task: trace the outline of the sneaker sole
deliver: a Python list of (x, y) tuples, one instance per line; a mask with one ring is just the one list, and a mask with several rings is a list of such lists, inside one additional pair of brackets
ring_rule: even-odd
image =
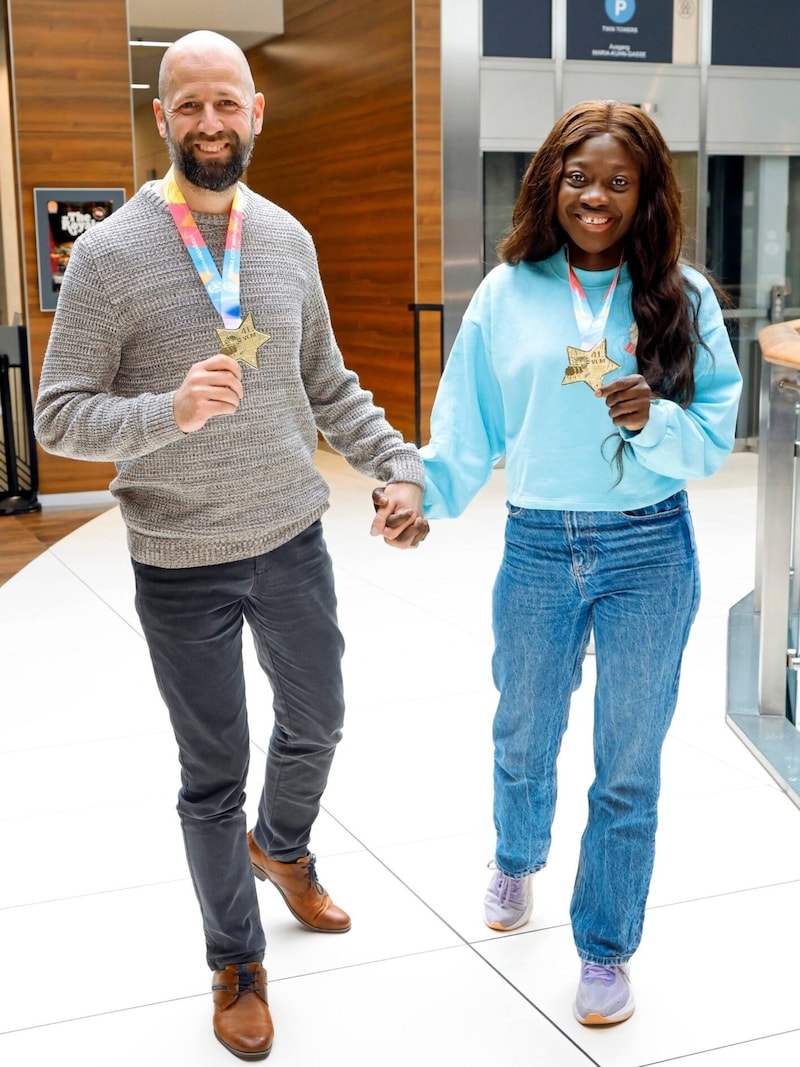
[(491, 922), (484, 920), (488, 928), (498, 932), (508, 932), (520, 928), (529, 922), (531, 918), (533, 909), (533, 900), (532, 895), (530, 896), (528, 906), (521, 916), (516, 921), (509, 925), (505, 926), (496, 921)]
[(499, 932), (510, 932), (523, 926), (530, 921), (530, 916), (526, 916), (510, 926), (504, 926), (496, 922), (490, 922), (486, 923), (487, 927), (492, 930)]
[(587, 1026), (612, 1026), (625, 1021), (631, 1017), (635, 1010), (635, 1006), (631, 1005), (625, 1007), (618, 1012), (609, 1017), (605, 1017), (597, 1013), (589, 1013), (586, 1017), (582, 1017), (575, 1011), (575, 1017), (580, 1024)]

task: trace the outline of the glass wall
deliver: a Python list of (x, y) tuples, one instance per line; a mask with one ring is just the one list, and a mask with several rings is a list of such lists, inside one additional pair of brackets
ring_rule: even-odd
[[(497, 264), (496, 247), (498, 241), (508, 228), (523, 176), (531, 158), (531, 153), (512, 151), (483, 152), (483, 255), (484, 273)], [(695, 207), (697, 196), (697, 158), (695, 153), (675, 153), (673, 157), (675, 169), (683, 194), (684, 221), (687, 237), (684, 255), (691, 260), (695, 259), (696, 240)]]
[(484, 152), (483, 157), (483, 264), (485, 273), (498, 263), (496, 252), (497, 243), (510, 226), (513, 209), (517, 199), (522, 179), (532, 155), (527, 152)]
[(800, 316), (800, 309), (790, 306), (800, 304), (800, 157), (721, 155), (709, 157), (707, 236), (707, 266), (729, 294), (732, 306), (724, 310), (745, 382), (737, 434), (740, 439), (756, 438), (758, 431), (760, 357), (757, 332), (770, 322)]

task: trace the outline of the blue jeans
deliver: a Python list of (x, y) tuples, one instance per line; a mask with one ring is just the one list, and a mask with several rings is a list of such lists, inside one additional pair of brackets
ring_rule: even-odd
[(319, 521), (276, 550), (254, 558), (208, 567), (166, 569), (135, 563), (136, 603), (160, 691), (168, 709), (179, 750), (182, 785), (177, 803), (191, 876), (202, 914), (209, 966), (221, 970), (229, 964), (263, 959), (265, 946), (246, 837), (245, 788), (249, 763), (249, 735), (242, 653), (243, 620), (250, 625), (260, 665), (272, 684), (274, 719), (254, 836), (259, 846), (271, 857), (287, 862), (305, 855), (343, 722), (344, 708), (341, 662), (344, 645), (337, 621), (333, 573)]
[(684, 491), (657, 504), (631, 512), (571, 512), (509, 508), (504, 555), (492, 597), (495, 646), (493, 673), (500, 696), (494, 722), (494, 816), (497, 835), (496, 867), (515, 878), (541, 869), (547, 861), (557, 790), (556, 762), (568, 716), (571, 693), (580, 685), (583, 660), (591, 632), (594, 636), (597, 676), (594, 706), (595, 779), (589, 791), (589, 809), (571, 906), (572, 931), (581, 960), (608, 965), (626, 962), (639, 945), (654, 858), (661, 750), (676, 704), (682, 654), (699, 603), (699, 577), (693, 530)]

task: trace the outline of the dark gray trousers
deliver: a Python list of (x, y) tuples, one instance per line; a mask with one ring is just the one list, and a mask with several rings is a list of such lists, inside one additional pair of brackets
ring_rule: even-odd
[(229, 964), (263, 959), (265, 944), (246, 839), (244, 804), (249, 758), (249, 735), (242, 653), (243, 619), (250, 624), (259, 662), (273, 690), (274, 721), (254, 837), (270, 856), (287, 862), (305, 855), (343, 723), (344, 706), (341, 665), (344, 643), (338, 627), (332, 567), (319, 521), (288, 543), (265, 555), (220, 565), (181, 569), (158, 568), (134, 562), (136, 606), (147, 642), (159, 688), (167, 707), (179, 749), (182, 785), (177, 805), (183, 831), (190, 872), (201, 909), (210, 968), (222, 969)]

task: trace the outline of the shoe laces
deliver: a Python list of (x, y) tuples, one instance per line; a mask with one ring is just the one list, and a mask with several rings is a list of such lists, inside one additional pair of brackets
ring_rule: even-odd
[(223, 982), (212, 985), (212, 991), (226, 991), (238, 997), (247, 992), (258, 992), (258, 986), (257, 985), (259, 974), (258, 970), (248, 970), (247, 964), (237, 964), (236, 969), (235, 986), (230, 985)]
[(310, 885), (314, 887), (319, 895), (324, 895), (325, 891), (317, 878), (316, 867), (316, 858), (315, 854), (309, 854), (306, 869), (309, 879)]
[(257, 971), (251, 971), (247, 969), (247, 964), (237, 966), (237, 991), (239, 995), (249, 992), (256, 992), (256, 986), (258, 975)]
[(612, 966), (603, 965), (588, 963), (584, 963), (582, 971), (582, 981), (586, 982), (595, 981), (599, 981), (604, 985), (609, 987), (614, 984), (616, 977), (616, 968)]
[(496, 874), (496, 892), (499, 903), (504, 904), (510, 901), (518, 903), (524, 899), (525, 893), (525, 880), (510, 876), (498, 871)]

